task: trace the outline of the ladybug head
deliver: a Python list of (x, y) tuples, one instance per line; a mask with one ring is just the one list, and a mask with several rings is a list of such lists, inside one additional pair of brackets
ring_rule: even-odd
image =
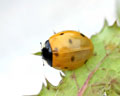
[(47, 62), (52, 68), (52, 52), (51, 47), (48, 39), (45, 43), (45, 45), (42, 49), (41, 51), (42, 53), (42, 58), (47, 61)]

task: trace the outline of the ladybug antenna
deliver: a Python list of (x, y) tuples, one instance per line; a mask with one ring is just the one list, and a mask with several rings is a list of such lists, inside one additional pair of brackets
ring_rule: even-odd
[(53, 33), (56, 34), (56, 33), (53, 29)]
[(40, 42), (41, 48), (42, 51), (42, 42)]

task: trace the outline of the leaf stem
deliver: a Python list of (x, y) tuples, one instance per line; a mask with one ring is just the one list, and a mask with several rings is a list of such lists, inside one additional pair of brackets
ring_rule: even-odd
[(109, 54), (106, 54), (100, 62), (96, 65), (95, 69), (94, 69), (89, 73), (88, 77), (82, 87), (83, 88), (80, 88), (78, 92), (78, 96), (83, 96), (83, 94), (87, 88), (88, 84), (90, 80), (94, 74), (98, 69), (99, 67), (106, 58), (107, 56), (108, 58)]

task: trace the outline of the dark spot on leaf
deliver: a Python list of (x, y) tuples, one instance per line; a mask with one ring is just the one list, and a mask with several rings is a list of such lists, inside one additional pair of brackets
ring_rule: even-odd
[(75, 57), (73, 55), (71, 58), (72, 63), (75, 59)]
[(63, 33), (59, 34), (61, 35), (65, 34)]
[(53, 87), (53, 90), (56, 91), (57, 91), (57, 87)]
[(70, 39), (69, 38), (69, 43), (72, 44), (72, 40)]
[(47, 87), (48, 90), (51, 88)]
[(97, 53), (92, 54), (95, 56), (97, 56)]
[(106, 68), (102, 68), (102, 70), (106, 70)]
[(82, 35), (84, 38), (85, 36), (85, 35), (81, 33), (79, 34)]

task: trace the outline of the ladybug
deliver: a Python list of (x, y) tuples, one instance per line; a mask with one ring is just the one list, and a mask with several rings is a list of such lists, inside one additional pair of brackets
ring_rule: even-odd
[(57, 68), (55, 69), (66, 70), (72, 70), (80, 67), (81, 66), (92, 56), (93, 52), (93, 45), (90, 39), (89, 40), (86, 36), (79, 32), (71, 30), (66, 30), (68, 31), (63, 31), (56, 34), (55, 34), (48, 39), (45, 43), (45, 45), (42, 49), (41, 51), (42, 53), (42, 58), (47, 61), (48, 64), (52, 67)]

